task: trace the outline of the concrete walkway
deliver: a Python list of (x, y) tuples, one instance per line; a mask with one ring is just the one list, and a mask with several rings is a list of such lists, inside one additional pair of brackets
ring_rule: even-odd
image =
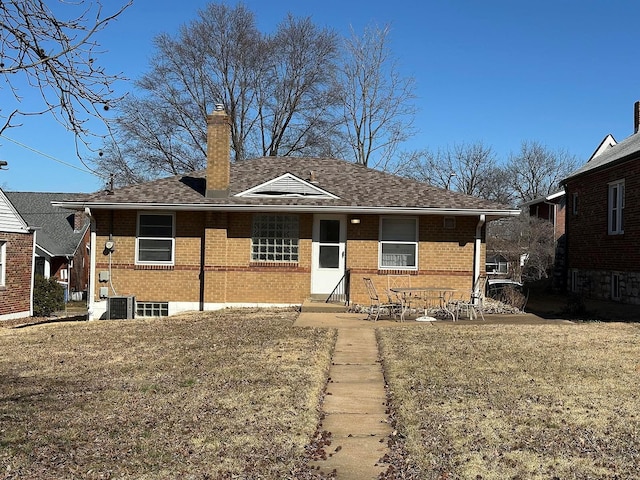
[[(324, 418), (321, 429), (331, 433), (331, 445), (326, 447), (327, 459), (311, 462), (310, 466), (317, 467), (324, 473), (336, 472), (338, 479), (353, 480), (376, 479), (388, 466), (379, 460), (388, 452), (388, 439), (392, 431), (388, 422), (386, 390), (383, 374), (379, 358), (375, 329), (339, 327), (334, 356), (329, 373), (329, 380), (323, 406)], [(296, 325), (301, 325), (311, 320), (315, 321), (320, 314), (302, 314)], [(334, 315), (324, 313), (324, 318), (330, 322)], [(353, 320), (363, 322), (361, 315)]]
[(389, 466), (380, 461), (388, 451), (388, 441), (393, 429), (388, 422), (386, 389), (378, 349), (375, 329), (384, 327), (451, 328), (494, 323), (505, 324), (513, 323), (529, 324), (558, 323), (558, 320), (546, 320), (531, 314), (503, 315), (485, 315), (486, 321), (441, 321), (434, 323), (422, 323), (413, 321), (401, 322), (387, 320), (367, 321), (366, 314), (331, 312), (301, 312), (294, 325), (300, 327), (336, 328), (338, 332), (336, 346), (329, 373), (329, 380), (322, 409), (325, 416), (321, 429), (331, 433), (331, 445), (326, 447), (327, 459), (310, 462), (311, 466), (320, 468), (321, 472), (330, 473), (335, 470), (338, 480), (362, 480), (377, 479)]

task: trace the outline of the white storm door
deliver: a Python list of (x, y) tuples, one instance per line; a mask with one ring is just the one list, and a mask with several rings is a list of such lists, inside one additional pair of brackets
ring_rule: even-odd
[(338, 284), (344, 275), (345, 267), (346, 217), (338, 215), (315, 215), (313, 228), (312, 249), (311, 294), (330, 294)]

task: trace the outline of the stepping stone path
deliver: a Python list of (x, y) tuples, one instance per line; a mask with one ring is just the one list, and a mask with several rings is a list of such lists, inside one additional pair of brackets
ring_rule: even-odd
[(379, 360), (375, 329), (347, 328), (339, 328), (323, 406), (324, 419), (320, 430), (330, 432), (331, 445), (323, 447), (327, 455), (326, 460), (315, 460), (309, 464), (313, 467), (319, 467), (322, 472), (329, 473), (335, 471), (339, 480), (377, 479), (388, 467), (381, 459), (389, 452), (388, 441), (393, 429), (388, 421), (385, 385), (381, 364)]

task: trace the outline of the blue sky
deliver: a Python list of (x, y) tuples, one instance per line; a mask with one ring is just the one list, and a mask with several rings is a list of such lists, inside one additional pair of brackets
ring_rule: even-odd
[[(270, 31), (290, 12), (297, 16), (311, 16), (314, 22), (346, 34), (352, 25), (359, 33), (366, 24), (391, 25), (391, 46), (404, 74), (416, 78), (417, 134), (405, 149), (427, 148), (433, 150), (457, 143), (482, 141), (493, 148), (500, 160), (517, 151), (524, 140), (537, 140), (552, 149), (564, 149), (576, 155), (580, 163), (584, 162), (609, 132), (619, 141), (633, 133), (633, 103), (640, 99), (640, 63), (637, 59), (639, 2), (628, 0), (540, 0), (536, 1), (512, 0), (424, 0), (420, 1), (341, 0), (247, 0), (243, 3), (255, 13), (261, 31)], [(104, 187), (104, 181), (86, 171), (75, 153), (73, 136), (46, 117), (24, 119), (24, 126), (4, 132), (6, 136), (30, 148), (19, 145), (0, 137), (0, 159), (9, 161), (9, 170), (0, 171), (0, 187), (12, 191), (90, 192)], [(154, 35), (163, 32), (174, 34), (207, 2), (199, 0), (134, 0), (134, 4), (99, 37), (104, 53), (101, 62), (111, 72), (120, 72), (133, 80), (146, 70)], [(122, 93), (131, 89), (131, 84), (123, 81), (117, 86)], [(0, 99), (9, 93), (0, 89)]]

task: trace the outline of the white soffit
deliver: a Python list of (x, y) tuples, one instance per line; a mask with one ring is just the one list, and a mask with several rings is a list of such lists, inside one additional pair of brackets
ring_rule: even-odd
[(292, 197), (337, 199), (338, 197), (318, 187), (312, 183), (304, 180), (290, 173), (286, 173), (276, 178), (240, 193), (233, 196), (238, 197), (267, 197), (271, 198), (278, 197)]

